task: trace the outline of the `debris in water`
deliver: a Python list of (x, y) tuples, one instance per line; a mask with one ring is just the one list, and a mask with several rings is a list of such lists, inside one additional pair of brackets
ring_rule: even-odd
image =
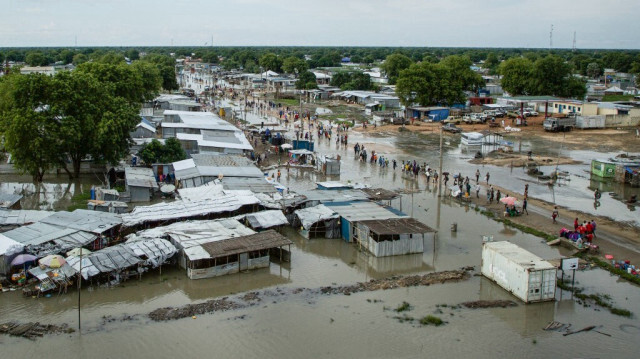
[(480, 300), (476, 301), (473, 301), (461, 303), (461, 305), (471, 309), (484, 308), (499, 308), (497, 307), (503, 308), (517, 306), (517, 304), (510, 300)]
[(32, 322), (20, 324), (19, 323), (7, 322), (9, 323), (0, 324), (0, 333), (15, 336), (23, 337), (34, 341), (37, 337), (41, 337), (46, 334), (50, 334), (73, 333), (75, 329), (69, 328), (67, 324), (57, 325), (51, 325), (41, 324), (38, 322)]

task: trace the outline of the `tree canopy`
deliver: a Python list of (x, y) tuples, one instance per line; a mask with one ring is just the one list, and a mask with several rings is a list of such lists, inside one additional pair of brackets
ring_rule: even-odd
[(397, 81), (396, 91), (402, 103), (407, 106), (417, 103), (423, 106), (438, 105), (452, 105), (458, 103), (464, 103), (466, 99), (464, 91), (474, 91), (482, 82), (482, 78), (470, 69), (470, 58), (453, 55), (444, 59), (439, 63), (422, 62), (418, 64), (413, 64), (407, 69), (401, 71)]
[(504, 90), (515, 96), (523, 95), (540, 96), (544, 95), (583, 99), (586, 93), (585, 81), (574, 76), (572, 66), (560, 57), (553, 55), (548, 55), (544, 57), (538, 57), (534, 62), (527, 58), (519, 57), (509, 59), (501, 64), (499, 70), (502, 76), (501, 84)]
[(375, 87), (371, 80), (370, 76), (364, 73), (360, 72), (352, 72), (343, 71), (333, 74), (331, 81), (331, 85), (339, 87), (343, 90), (373, 90)]
[(166, 139), (165, 144), (163, 144), (155, 138), (150, 143), (146, 144), (139, 150), (138, 155), (146, 164), (163, 163), (170, 163), (186, 159), (186, 154), (181, 145), (179, 140), (175, 138)]
[(1, 128), (5, 141), (5, 147), (12, 156), (16, 168), (33, 176), (34, 180), (40, 181), (47, 170), (60, 167), (72, 177), (77, 177), (83, 160), (89, 159), (101, 163), (116, 163), (127, 154), (130, 144), (130, 134), (140, 120), (138, 113), (141, 101), (153, 98), (159, 89), (160, 77), (156, 68), (149, 63), (141, 62), (132, 65), (92, 62), (80, 66), (73, 72), (65, 71), (59, 72), (54, 76), (35, 74), (22, 75), (18, 73), (11, 74), (0, 82), (0, 97), (3, 101), (0, 111)]
[(389, 79), (389, 84), (395, 84), (399, 76), (401, 71), (407, 69), (412, 65), (413, 61), (408, 57), (402, 54), (395, 53), (386, 57), (385, 61), (381, 66), (381, 68), (386, 74)]
[(316, 77), (312, 72), (308, 71), (303, 71), (299, 76), (298, 80), (297, 80), (295, 85), (296, 89), (315, 89), (317, 88), (317, 84)]

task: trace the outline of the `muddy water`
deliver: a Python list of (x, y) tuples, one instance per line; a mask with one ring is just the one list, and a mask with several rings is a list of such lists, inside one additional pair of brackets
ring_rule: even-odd
[[(370, 137), (354, 134), (349, 149), (339, 149), (325, 141), (318, 144), (319, 151), (340, 153), (344, 159), (341, 176), (330, 179), (363, 182), (391, 189), (418, 189), (417, 193), (395, 200), (392, 204), (439, 230), (437, 238), (428, 244), (424, 254), (375, 259), (342, 240), (305, 239), (289, 228), (285, 234), (294, 241), (292, 263), (225, 277), (191, 281), (177, 268), (166, 268), (146, 274), (141, 280), (132, 280), (116, 288), (93, 287), (82, 291), (82, 336), (75, 334), (46, 337), (35, 343), (23, 339), (0, 337), (3, 357), (130, 357), (132, 353), (141, 358), (211, 356), (300, 358), (305, 357), (419, 357), (492, 358), (498, 353), (510, 357), (602, 357), (637, 354), (638, 320), (613, 316), (608, 311), (580, 305), (566, 291), (558, 302), (496, 309), (459, 309), (435, 308), (440, 304), (451, 304), (480, 299), (513, 299), (508, 293), (483, 277), (473, 277), (467, 282), (355, 294), (311, 297), (291, 295), (276, 299), (264, 298), (259, 305), (235, 311), (203, 315), (197, 318), (157, 323), (148, 321), (143, 314), (160, 307), (177, 306), (246, 291), (304, 287), (313, 288), (335, 284), (347, 284), (391, 275), (456, 269), (463, 266), (480, 266), (481, 235), (493, 235), (495, 240), (510, 240), (544, 258), (557, 258), (562, 254), (535, 237), (520, 233), (447, 199), (439, 202), (432, 186), (380, 167), (355, 161), (351, 147), (358, 140), (369, 148), (379, 147), (382, 153), (398, 160), (426, 157), (430, 164), (435, 165), (434, 142), (420, 143), (411, 137), (394, 142), (394, 137), (385, 135)], [(0, 322), (11, 320), (77, 324), (77, 295), (72, 291), (64, 296), (38, 299), (23, 298), (16, 292), (0, 293)], [(640, 302), (637, 287), (616, 280), (600, 269), (576, 273), (577, 283), (589, 292), (609, 293), (618, 306), (640, 314)], [(443, 327), (423, 327), (415, 323), (399, 323), (393, 311), (403, 300), (415, 307), (406, 314), (417, 319), (431, 313), (449, 322)], [(592, 332), (564, 337), (559, 333), (540, 330), (551, 320), (572, 324), (574, 330), (595, 324), (612, 337)], [(326, 179), (307, 170), (292, 169), (289, 174), (283, 173), (282, 182), (292, 188), (312, 188), (315, 181)], [(450, 225), (458, 223), (458, 232), (450, 232)], [(121, 321), (123, 314), (132, 315), (132, 320)], [(465, 163), (453, 161), (462, 170)], [(476, 169), (472, 167), (464, 171), (470, 173)]]

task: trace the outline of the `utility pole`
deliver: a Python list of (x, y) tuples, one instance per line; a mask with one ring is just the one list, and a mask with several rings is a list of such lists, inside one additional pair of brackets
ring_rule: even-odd
[(80, 335), (81, 333), (81, 282), (82, 278), (81, 274), (82, 270), (82, 257), (83, 247), (80, 247), (80, 258), (79, 267), (80, 269), (78, 273), (78, 286), (77, 284), (78, 292), (78, 331)]
[(553, 29), (553, 25), (552, 23), (550, 27), (549, 42), (549, 50), (553, 49), (552, 48), (552, 41)]
[(576, 31), (574, 31), (573, 36), (572, 52), (576, 52)]
[(443, 161), (443, 130), (441, 126), (440, 128), (440, 151), (438, 181), (438, 197), (442, 196), (441, 195), (441, 185), (443, 174), (442, 175)]

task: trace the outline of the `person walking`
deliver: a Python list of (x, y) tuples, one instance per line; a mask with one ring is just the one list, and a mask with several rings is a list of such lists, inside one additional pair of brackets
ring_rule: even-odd
[(476, 183), (479, 183), (480, 172), (479, 169), (477, 169), (475, 175), (476, 179)]
[(499, 203), (502, 196), (501, 197), (501, 193), (500, 190), (497, 190), (496, 201), (496, 203)]
[(524, 214), (526, 211), (527, 215), (529, 215), (527, 208), (527, 201), (528, 203), (526, 196), (523, 200), (522, 211)]
[(489, 187), (491, 188), (490, 193), (490, 203), (493, 203), (494, 197), (494, 189), (493, 187)]
[(591, 228), (593, 236), (597, 238), (596, 233), (596, 224), (595, 220), (591, 220)]
[(557, 222), (556, 220), (559, 215), (558, 211), (558, 207), (556, 206), (554, 206), (554, 211), (553, 209), (552, 215), (553, 223), (556, 224)]
[(486, 177), (485, 175), (487, 186), (489, 183), (490, 175), (488, 171), (486, 175)]
[(491, 197), (491, 190), (489, 187), (486, 189), (487, 203), (490, 203)]
[(477, 183), (475, 188), (476, 194), (476, 196), (479, 200), (479, 193), (481, 189), (481, 186), (478, 184)]

